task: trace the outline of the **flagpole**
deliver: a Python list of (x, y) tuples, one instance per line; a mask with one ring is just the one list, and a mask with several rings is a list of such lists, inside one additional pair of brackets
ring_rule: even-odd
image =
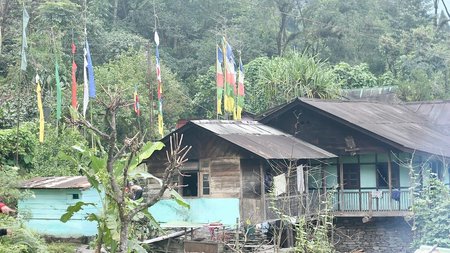
[(148, 41), (146, 54), (147, 62), (147, 79), (149, 91), (149, 100), (150, 102), (149, 109), (150, 107), (149, 112), (150, 132), (150, 136), (153, 136), (154, 133), (153, 116), (154, 111), (152, 110), (154, 109), (153, 104), (154, 103), (153, 98), (152, 90), (151, 77), (151, 67), (150, 48), (150, 41)]
[(227, 53), (226, 48), (226, 41), (225, 37), (223, 37), (222, 42), (222, 50), (224, 67), (223, 71), (224, 81), (224, 117), (227, 121), (229, 119), (229, 115), (228, 108), (229, 110), (227, 90), (228, 89), (227, 80), (227, 61), (226, 57)]
[[(220, 119), (219, 118), (219, 98), (217, 94), (219, 89), (218, 84), (216, 84), (216, 120)], [(217, 71), (219, 62), (218, 59), (219, 55), (218, 54), (218, 49), (219, 47), (216, 43), (216, 64), (215, 62), (216, 82), (217, 82)]]
[(16, 87), (16, 102), (18, 105), (17, 117), (16, 134), (16, 146), (15, 163), (18, 167), (19, 153), (18, 151), (19, 147), (20, 123), (20, 116), (21, 100), (18, 98), (20, 97), (21, 85), (25, 80), (26, 69), (27, 65), (26, 54), (27, 43), (26, 36), (26, 29), (28, 24), (29, 18), (29, 16), (25, 8), (25, 6), (24, 2), (22, 2), (23, 10), (22, 37), (21, 60), (19, 76), (19, 82), (17, 86)]

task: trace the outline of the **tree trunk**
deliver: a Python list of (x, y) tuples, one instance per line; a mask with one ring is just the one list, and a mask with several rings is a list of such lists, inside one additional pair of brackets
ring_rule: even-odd
[(117, 17), (118, 8), (118, 4), (119, 0), (114, 0), (113, 13), (113, 24), (115, 27), (116, 23)]
[(129, 221), (123, 217), (121, 217), (120, 232), (119, 247), (119, 249), (118, 253), (127, 253), (128, 251), (128, 235), (129, 225)]

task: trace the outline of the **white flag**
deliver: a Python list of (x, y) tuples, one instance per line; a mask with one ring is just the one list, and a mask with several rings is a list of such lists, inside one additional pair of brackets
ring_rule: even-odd
[(304, 178), (304, 174), (303, 165), (299, 165), (297, 168), (297, 188), (298, 192), (303, 193), (305, 191)]
[(155, 31), (154, 40), (157, 46), (159, 46), (160, 40), (159, 42), (159, 37), (157, 31)]
[(84, 66), (83, 70), (84, 86), (83, 106), (83, 116), (86, 117), (86, 113), (89, 101), (89, 86), (87, 74), (87, 65), (88, 67), (87, 58), (87, 51), (85, 47), (84, 49)]

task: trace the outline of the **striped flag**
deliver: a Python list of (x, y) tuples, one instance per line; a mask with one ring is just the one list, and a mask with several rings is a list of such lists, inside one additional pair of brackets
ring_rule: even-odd
[(224, 87), (224, 78), (222, 69), (223, 57), (223, 53), (219, 46), (217, 44), (216, 59), (216, 73), (217, 93), (217, 114), (220, 115), (222, 114), (222, 102)]
[(42, 100), (41, 91), (40, 79), (39, 75), (36, 75), (36, 91), (39, 116), (39, 142), (42, 143), (43, 143), (44, 139), (44, 116)]
[(155, 48), (156, 58), (156, 73), (158, 84), (157, 92), (158, 100), (158, 132), (161, 136), (162, 137), (164, 136), (163, 121), (163, 110), (162, 112), (163, 96), (162, 84), (161, 73), (160, 65), (159, 50), (159, 37), (157, 31), (155, 31), (154, 39), (156, 44), (156, 50)]
[(73, 57), (72, 66), (72, 77), (71, 75), (72, 81), (72, 91), (71, 96), (72, 94), (71, 104), (73, 108), (73, 109), (77, 110), (77, 91), (76, 74), (77, 66), (74, 60), (74, 55), (76, 52), (76, 47), (74, 43), (72, 41), (72, 59)]
[(236, 80), (235, 63), (234, 56), (232, 50), (232, 48), (224, 38), (225, 52), (225, 56), (224, 60), (225, 72), (225, 111), (231, 113), (235, 114), (235, 104), (236, 84)]
[(23, 8), (23, 29), (22, 40), (21, 59), (21, 70), (26, 71), (27, 65), (26, 51), (27, 45), (26, 31), (29, 20), (29, 15), (25, 8)]
[(137, 89), (137, 85), (135, 85), (134, 98), (134, 110), (138, 117), (139, 115), (140, 117), (140, 107), (138, 95)]
[(244, 85), (244, 70), (242, 62), (241, 57), (239, 57), (239, 66), (238, 81), (237, 100), (236, 118), (237, 120), (241, 120), (242, 116), (242, 113), (244, 105), (245, 88)]
[(57, 96), (56, 101), (57, 99), (56, 117), (58, 122), (61, 118), (61, 106), (62, 100), (61, 102), (62, 97), (61, 90), (61, 86), (59, 74), (59, 66), (57, 61), (55, 61), (55, 76), (56, 82)]

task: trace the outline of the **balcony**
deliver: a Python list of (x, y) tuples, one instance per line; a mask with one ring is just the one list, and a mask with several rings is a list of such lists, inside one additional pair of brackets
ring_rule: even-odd
[[(367, 188), (366, 189), (344, 190), (342, 191), (338, 190), (332, 194), (332, 204), (331, 208), (335, 217), (382, 217), (405, 216), (411, 213), (409, 212), (412, 202), (411, 193), (408, 188), (400, 189), (400, 196), (399, 201), (392, 199), (389, 189), (378, 190)], [(310, 190), (308, 194), (274, 197), (267, 197), (265, 201), (266, 203), (266, 219), (278, 219), (281, 213), (289, 216), (308, 215), (316, 213), (319, 209), (324, 210), (326, 207), (324, 200), (325, 197), (322, 190)]]

